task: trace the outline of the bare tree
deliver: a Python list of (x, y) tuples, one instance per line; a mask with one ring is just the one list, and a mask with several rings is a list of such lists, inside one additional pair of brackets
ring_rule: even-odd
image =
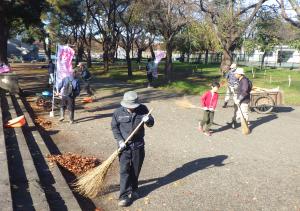
[(145, 4), (147, 7), (149, 21), (152, 27), (158, 31), (160, 35), (164, 38), (166, 49), (165, 78), (167, 82), (171, 82), (172, 64), (172, 53), (174, 46), (173, 44), (175, 35), (186, 25), (189, 20), (188, 15), (192, 10), (191, 5), (189, 1), (183, 0), (144, 0)]
[(118, 39), (119, 41), (120, 31), (118, 24), (117, 26), (118, 12), (118, 8), (122, 5), (122, 1), (116, 0), (109, 0), (111, 1), (103, 0), (86, 0), (86, 4), (94, 21), (96, 27), (101, 38), (97, 41), (103, 45), (103, 52), (104, 70), (106, 73), (109, 69), (109, 63), (113, 62), (114, 57), (117, 47)]
[(121, 40), (120, 46), (124, 48), (126, 53), (126, 58), (128, 70), (128, 77), (132, 77), (132, 65), (131, 61), (130, 52), (134, 50), (133, 49), (134, 41), (137, 35), (143, 30), (142, 25), (142, 15), (140, 8), (141, 8), (141, 4), (137, 1), (132, 1), (128, 0), (130, 1), (125, 1), (122, 8), (118, 12), (120, 20), (121, 27), (120, 27), (122, 31), (120, 35), (120, 42)]
[(207, 16), (214, 27), (215, 32), (223, 49), (223, 55), (221, 64), (220, 68), (222, 72), (227, 71), (229, 68), (233, 60), (233, 53), (237, 46), (241, 38), (245, 32), (247, 28), (251, 23), (262, 6), (267, 0), (258, 0), (254, 3), (250, 0), (251, 4), (245, 5), (241, 5), (241, 1), (231, 0), (199, 0), (198, 4), (202, 12)]
[(300, 28), (300, 5), (299, 1), (291, 0), (287, 0), (287, 1), (290, 5), (291, 6), (293, 11), (296, 13), (296, 17), (290, 17), (286, 12), (286, 5), (284, 1), (285, 0), (277, 0), (277, 1), (280, 6), (281, 10), (281, 14), (284, 19), (294, 26), (298, 28)]
[(135, 39), (135, 41), (134, 41), (137, 48), (137, 63), (140, 63), (142, 59), (142, 52), (148, 49), (153, 43), (155, 38), (155, 34), (147, 33), (148, 32), (144, 31), (145, 30), (141, 31)]

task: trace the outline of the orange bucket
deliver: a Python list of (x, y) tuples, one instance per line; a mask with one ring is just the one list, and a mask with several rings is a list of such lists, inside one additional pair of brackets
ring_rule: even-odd
[(93, 102), (93, 98), (91, 97), (87, 97), (83, 98), (82, 102), (85, 103), (92, 103)]
[(8, 121), (4, 126), (7, 128), (15, 128), (24, 126), (26, 122), (26, 120), (23, 114), (22, 116), (20, 116)]

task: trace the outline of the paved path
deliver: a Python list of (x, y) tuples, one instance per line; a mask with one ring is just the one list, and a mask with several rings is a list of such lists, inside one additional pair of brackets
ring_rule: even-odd
[[(233, 108), (222, 109), (219, 105), (214, 121), (218, 124), (213, 127), (218, 130), (212, 137), (207, 137), (197, 131), (197, 122), (202, 114), (202, 110), (192, 109), (186, 109), (176, 106), (175, 101), (182, 98), (154, 89), (139, 89), (142, 101), (146, 102), (148, 107), (154, 108), (153, 114), (156, 120), (155, 127), (146, 131), (146, 157), (140, 179), (140, 190), (141, 198), (134, 202), (128, 210), (300, 210), (300, 148), (299, 135), (300, 111), (299, 107), (281, 109), (277, 112), (267, 115), (259, 115), (251, 112), (252, 133), (248, 136), (242, 136), (240, 128), (234, 130), (227, 126), (226, 121), (230, 120)], [(122, 94), (105, 91), (98, 93), (97, 101), (91, 104), (83, 105), (76, 114), (77, 122), (74, 126), (62, 125), (58, 126), (68, 138), (62, 138), (59, 132), (55, 140), (59, 147), (66, 150), (73, 150), (87, 154), (97, 155), (104, 159), (110, 155), (116, 147), (110, 129), (110, 122), (113, 109), (119, 105)], [(108, 182), (110, 186), (109, 193), (103, 197), (95, 200), (97, 206), (110, 210), (116, 210), (118, 191), (118, 170), (117, 165), (111, 174)], [(199, 96), (189, 97), (190, 101), (197, 105)], [(74, 132), (66, 132), (72, 128)]]
[[(137, 200), (128, 208), (121, 209), (117, 208), (118, 186), (118, 166), (116, 162), (108, 178), (108, 193), (94, 200), (95, 205), (106, 210), (223, 210), (300, 210), (300, 140), (298, 132), (300, 128), (300, 107), (288, 107), (282, 108), (269, 115), (250, 114), (252, 133), (248, 136), (242, 136), (240, 128), (234, 130), (227, 126), (226, 122), (230, 120), (233, 108), (224, 109), (218, 106), (215, 118), (217, 132), (211, 137), (207, 137), (197, 131), (197, 123), (202, 114), (202, 110), (180, 108), (174, 103), (182, 97), (154, 89), (139, 88), (141, 99), (149, 107), (154, 109), (153, 115), (156, 121), (155, 127), (146, 130), (146, 157), (140, 177), (140, 192), (141, 198)], [(111, 117), (113, 110), (118, 106), (124, 90), (133, 89), (122, 84), (101, 81), (96, 83), (100, 88), (96, 95), (96, 101), (90, 104), (82, 104), (78, 102), (75, 117), (77, 123), (73, 125), (61, 124), (54, 120), (55, 125), (49, 133), (62, 153), (69, 151), (98, 156), (103, 159), (107, 158), (116, 148), (110, 128)], [(197, 105), (199, 100), (199, 96), (188, 96), (190, 101)], [(112, 90), (101, 88), (101, 86), (116, 88)]]

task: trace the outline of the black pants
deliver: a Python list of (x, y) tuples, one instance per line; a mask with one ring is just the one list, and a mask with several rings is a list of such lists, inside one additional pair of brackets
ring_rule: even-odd
[(91, 90), (90, 85), (90, 81), (88, 80), (84, 80), (83, 86), (86, 93), (90, 96), (94, 95), (93, 94), (93, 92)]
[(127, 149), (122, 152), (119, 157), (120, 169), (120, 194), (119, 198), (121, 199), (128, 196), (130, 194), (134, 191), (136, 191), (138, 187), (138, 178), (141, 170), (145, 155), (145, 152), (144, 147), (135, 150)]
[(152, 73), (147, 73), (148, 85), (148, 86), (152, 86), (153, 78), (153, 77)]
[(213, 123), (214, 116), (214, 112), (212, 111), (204, 111), (203, 116), (203, 118), (200, 124), (201, 124), (202, 127), (204, 127), (204, 131), (208, 132), (211, 127)]
[(64, 112), (66, 108), (69, 112), (70, 121), (71, 120), (73, 121), (74, 120), (74, 116), (75, 102), (75, 98), (66, 96), (63, 96), (62, 99), (61, 104), (61, 108), (64, 116)]

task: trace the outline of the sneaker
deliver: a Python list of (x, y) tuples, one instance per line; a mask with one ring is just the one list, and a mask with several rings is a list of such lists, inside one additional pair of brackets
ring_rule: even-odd
[(227, 104), (228, 104), (226, 101), (222, 107), (225, 108), (227, 108)]
[(59, 120), (61, 123), (64, 119), (64, 117), (60, 117)]
[(120, 199), (118, 203), (118, 206), (122, 207), (126, 207), (130, 205), (131, 201), (132, 200), (128, 197), (127, 197)]
[(130, 196), (131, 199), (138, 199), (139, 198), (139, 194), (135, 191), (133, 191)]
[(209, 136), (211, 136), (211, 133), (209, 132), (204, 132), (204, 135)]

